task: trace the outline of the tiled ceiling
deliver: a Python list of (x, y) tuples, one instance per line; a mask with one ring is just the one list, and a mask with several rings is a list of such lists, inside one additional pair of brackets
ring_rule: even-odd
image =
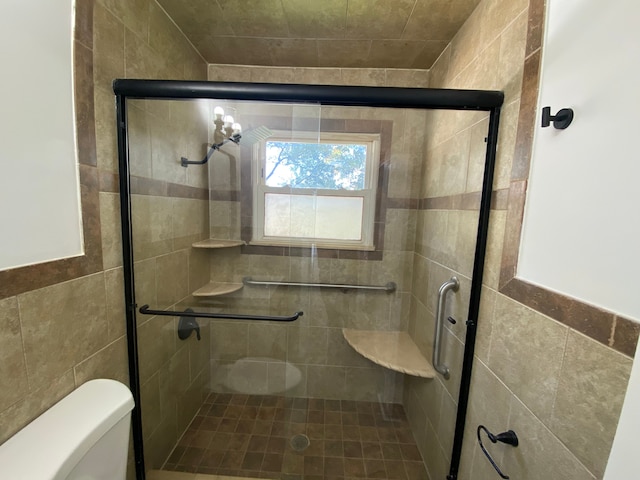
[(399, 68), (428, 69), (481, 0), (157, 0), (209, 63), (276, 66), (321, 67)]

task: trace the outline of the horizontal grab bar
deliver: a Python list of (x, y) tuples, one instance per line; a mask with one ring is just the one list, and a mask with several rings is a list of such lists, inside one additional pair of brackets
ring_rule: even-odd
[(243, 280), (244, 285), (276, 286), (314, 287), (343, 289), (378, 290), (389, 292), (394, 292), (397, 288), (397, 284), (394, 282), (388, 282), (385, 286), (365, 285), (339, 284), (317, 283), (292, 282), (276, 281), (260, 281), (254, 280), (250, 277), (245, 277)]
[(170, 316), (183, 317), (210, 318), (219, 319), (246, 320), (271, 321), (287, 322), (291, 322), (296, 320), (303, 315), (302, 311), (295, 312), (295, 314), (291, 316), (270, 316), (248, 315), (240, 314), (218, 313), (191, 312), (187, 311), (179, 312), (159, 310), (153, 310), (149, 309), (149, 305), (144, 305), (139, 308), (139, 312), (146, 315)]

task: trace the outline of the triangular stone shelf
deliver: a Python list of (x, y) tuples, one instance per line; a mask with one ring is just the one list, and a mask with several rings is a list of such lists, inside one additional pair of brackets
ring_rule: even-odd
[(210, 297), (223, 295), (235, 292), (243, 288), (243, 283), (231, 283), (215, 282), (211, 282), (192, 293), (192, 296), (197, 297)]
[(417, 346), (407, 332), (358, 330), (343, 328), (343, 334), (345, 339), (354, 350), (373, 362), (389, 369), (417, 377), (432, 378), (436, 377), (436, 372), (431, 364), (422, 354)]
[(192, 247), (197, 248), (217, 249), (220, 248), (227, 248), (244, 245), (246, 243), (241, 240), (210, 239), (209, 239), (199, 241), (192, 244)]

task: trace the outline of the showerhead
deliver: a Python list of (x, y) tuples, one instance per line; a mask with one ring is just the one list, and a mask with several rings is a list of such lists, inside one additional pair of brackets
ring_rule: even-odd
[(274, 134), (270, 129), (265, 126), (259, 126), (242, 134), (242, 144), (250, 146), (253, 145), (270, 137)]

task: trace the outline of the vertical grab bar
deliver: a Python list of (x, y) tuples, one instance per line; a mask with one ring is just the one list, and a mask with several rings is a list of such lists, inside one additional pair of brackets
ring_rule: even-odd
[(446, 295), (449, 290), (456, 292), (459, 288), (459, 280), (454, 276), (440, 286), (438, 293), (438, 297), (435, 320), (435, 328), (432, 360), (433, 366), (437, 372), (443, 375), (445, 379), (449, 379), (450, 376), (448, 367), (440, 363), (441, 345), (442, 327), (444, 320), (446, 299)]

